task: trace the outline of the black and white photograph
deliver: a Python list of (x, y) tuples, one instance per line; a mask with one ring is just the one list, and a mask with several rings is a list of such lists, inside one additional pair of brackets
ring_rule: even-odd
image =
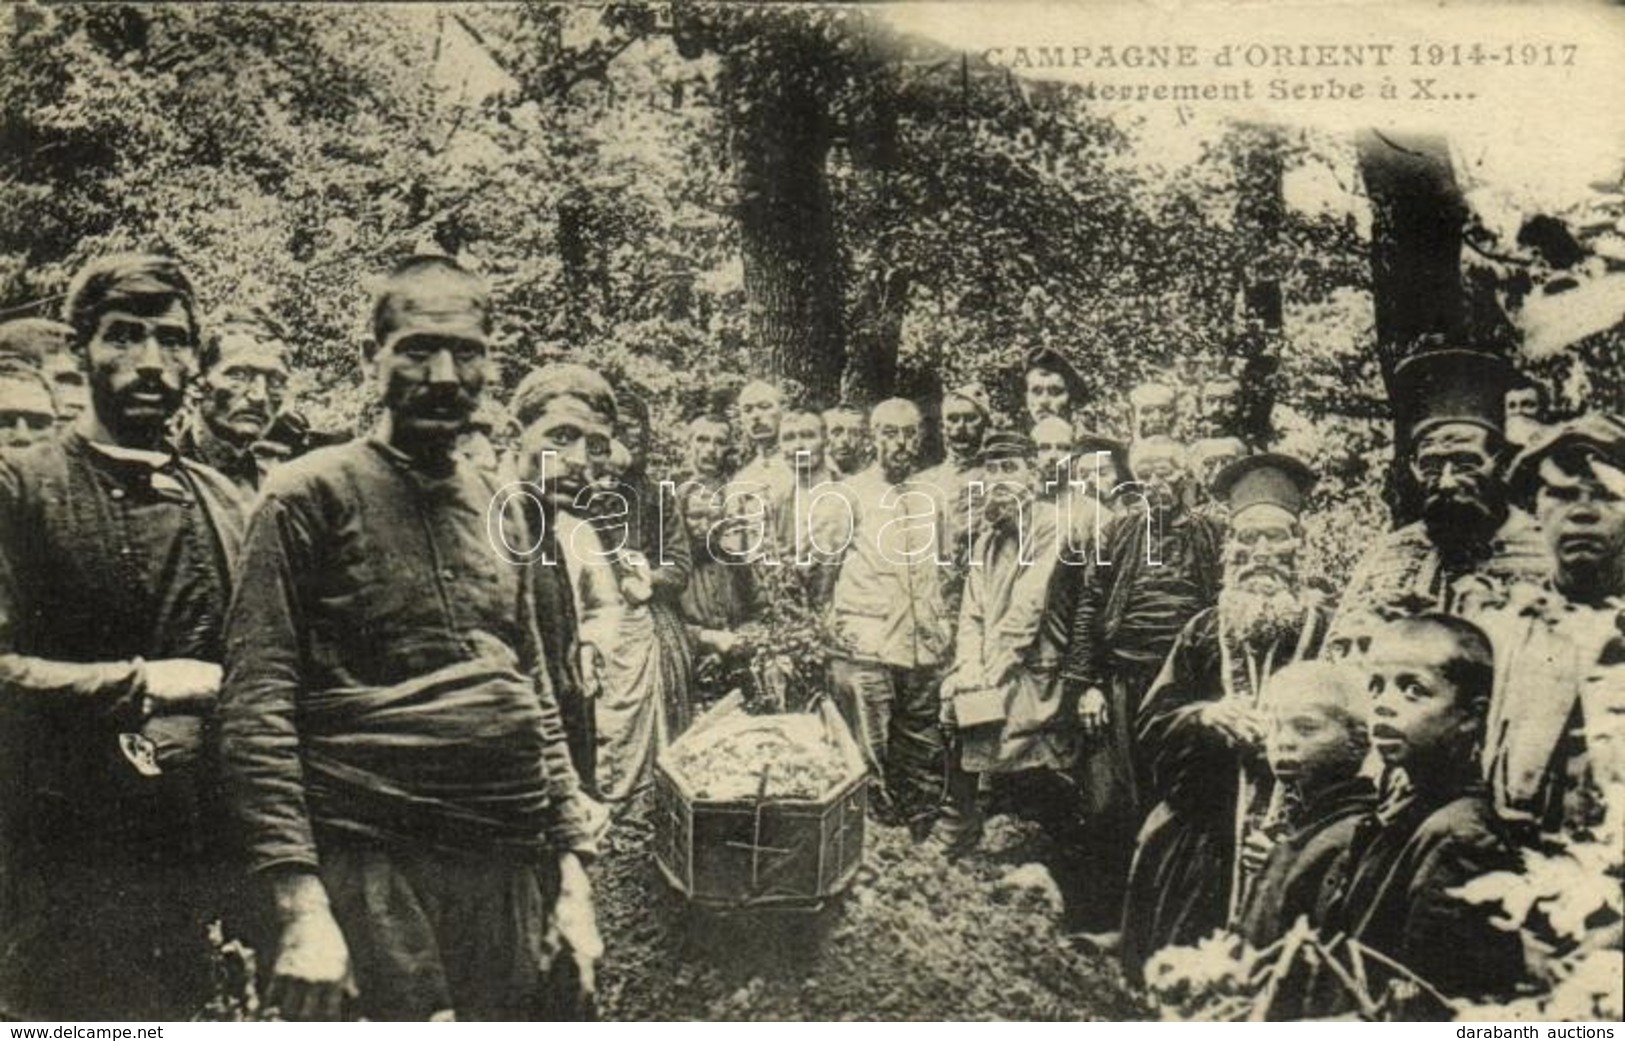
[[(15, 1037), (165, 1036), (24, 1033), (15, 1024), (231, 1024), (251, 1022), (1618, 1022), (1625, 1018), (1625, 76), (1625, 6), (1476, 0), (913, 2), (112, 3), (0, 2), (0, 1018)], [(1450, 1026), (1456, 1037), (1614, 1037), (1610, 1028), (1546, 1035)]]

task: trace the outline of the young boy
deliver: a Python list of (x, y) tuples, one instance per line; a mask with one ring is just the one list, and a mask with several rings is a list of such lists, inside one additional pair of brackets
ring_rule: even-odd
[(1324, 936), (1342, 934), (1407, 967), (1445, 995), (1500, 996), (1509, 993), (1524, 972), (1518, 937), (1493, 927), (1485, 908), (1464, 902), (1451, 891), (1486, 872), (1515, 869), (1517, 862), (1480, 776), (1477, 755), (1493, 681), (1493, 655), (1486, 635), (1469, 621), (1441, 614), (1425, 614), (1390, 623), (1377, 631), (1365, 661), (1370, 677), (1371, 743), (1389, 770), (1402, 770), (1408, 783), (1389, 787), (1398, 794), (1361, 820), (1354, 832), (1344, 865), (1324, 891), (1320, 924)]
[(1360, 819), (1375, 808), (1373, 784), (1359, 772), (1369, 746), (1364, 686), (1361, 675), (1348, 665), (1311, 661), (1290, 664), (1271, 677), (1265, 689), (1266, 757), (1281, 794), (1282, 824), (1278, 840), (1271, 844), (1261, 835), (1242, 852), (1245, 859), (1256, 850), (1266, 857), (1242, 909), (1241, 931), (1253, 946), (1263, 948), (1284, 934), (1302, 916), (1312, 916), (1326, 876), (1348, 845)]

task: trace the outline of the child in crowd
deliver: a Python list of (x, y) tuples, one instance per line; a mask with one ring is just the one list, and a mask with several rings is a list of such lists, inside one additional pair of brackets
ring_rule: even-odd
[(1348, 846), (1359, 820), (1375, 808), (1375, 788), (1359, 769), (1369, 747), (1364, 677), (1349, 664), (1309, 661), (1290, 664), (1269, 679), (1264, 696), (1267, 721), (1265, 752), (1275, 780), (1279, 813), (1241, 852), (1249, 867), (1261, 861), (1243, 908), (1241, 930), (1250, 944), (1261, 949), (1281, 937), (1300, 917), (1312, 915), (1328, 872)]
[[(1370, 678), (1371, 743), (1389, 771), (1403, 771), (1404, 781), (1384, 786), (1391, 796), (1356, 825), (1345, 858), (1328, 881), (1316, 919), (1324, 937), (1341, 935), (1404, 966), (1446, 996), (1505, 997), (1524, 974), (1519, 938), (1492, 925), (1487, 908), (1464, 901), (1453, 891), (1484, 873), (1517, 869), (1517, 860), (1481, 779), (1477, 755), (1494, 678), (1491, 645), (1480, 628), (1455, 616), (1425, 614), (1390, 623), (1377, 631), (1364, 663)], [(1449, 1015), (1438, 1006), (1416, 1014)]]

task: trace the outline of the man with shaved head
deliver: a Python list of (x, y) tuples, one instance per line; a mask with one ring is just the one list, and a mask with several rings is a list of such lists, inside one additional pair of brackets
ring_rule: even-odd
[(937, 674), (950, 648), (950, 624), (940, 582), (946, 517), (939, 493), (916, 482), (922, 426), (921, 412), (911, 401), (893, 398), (878, 404), (869, 417), (877, 454), (876, 463), (847, 482), (854, 513), (833, 592), (831, 616), (835, 643), (830, 673), (838, 704), (857, 737), (877, 782), (874, 805), (881, 818), (908, 825), (918, 839), (929, 832), (942, 792), (944, 747), (938, 724)]

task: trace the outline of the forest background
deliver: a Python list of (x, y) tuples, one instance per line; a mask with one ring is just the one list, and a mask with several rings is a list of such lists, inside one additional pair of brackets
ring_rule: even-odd
[(318, 429), (351, 429), (367, 412), (359, 357), (371, 278), (401, 256), (426, 249), (455, 255), (494, 283), (503, 386), (540, 360), (571, 356), (599, 366), (652, 401), (658, 462), (678, 466), (680, 422), (724, 400), (749, 373), (787, 379), (808, 405), (908, 395), (930, 408), (944, 387), (978, 378), (1013, 423), (1019, 411), (1019, 358), (1041, 344), (1071, 356), (1089, 384), (1083, 418), (1103, 431), (1127, 430), (1127, 388), (1156, 377), (1188, 391), (1220, 368), (1247, 377), (1250, 434), (1308, 458), (1321, 473), (1312, 570), (1336, 585), (1364, 544), (1347, 535), (1406, 512), (1403, 494), (1382, 495), (1394, 441), (1386, 393), (1394, 362), (1421, 339), (1445, 337), (1513, 357), (1557, 390), (1556, 413), (1623, 404), (1625, 335), (1619, 321), (1573, 323), (1531, 350), (1520, 319), (1566, 292), (1573, 301), (1625, 275), (1625, 199), (1618, 174), (1553, 208), (1473, 181), (1445, 141), (1219, 121), (1195, 129), (1177, 157), (1135, 118), (1098, 112), (1074, 84), (1029, 80), (894, 25), (885, 8), (670, 4), (6, 6), (0, 13), (0, 313), (55, 314), (70, 272), (86, 258), (123, 247), (170, 250), (191, 265), (206, 305), (260, 305), (286, 326), (295, 351), (300, 406)]

